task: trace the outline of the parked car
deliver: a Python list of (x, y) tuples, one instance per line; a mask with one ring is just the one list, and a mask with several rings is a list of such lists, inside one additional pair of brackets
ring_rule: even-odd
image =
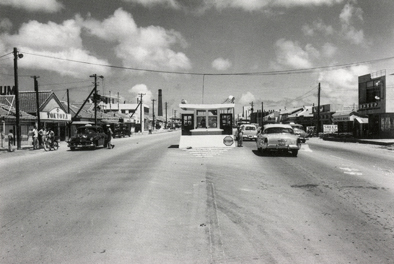
[(131, 131), (129, 127), (123, 124), (118, 124), (120, 125), (115, 125), (114, 129), (114, 133), (113, 137), (115, 138), (117, 137), (119, 138), (127, 136), (131, 137)]
[(256, 140), (257, 136), (257, 126), (252, 124), (244, 124), (240, 126), (243, 132), (243, 140), (247, 140), (245, 139), (252, 140)]
[(257, 148), (260, 153), (265, 154), (271, 151), (291, 152), (294, 157), (298, 156), (298, 151), (301, 147), (301, 140), (298, 135), (294, 134), (294, 130), (290, 125), (286, 124), (271, 124), (269, 125), (265, 125), (262, 131), (260, 130), (257, 136), (256, 144)]
[(104, 132), (103, 128), (99, 126), (87, 125), (85, 125), (77, 128), (77, 132), (75, 136), (71, 138), (68, 142), (68, 146), (70, 150), (74, 150), (77, 148), (92, 148), (94, 149), (100, 146), (104, 146), (107, 136)]

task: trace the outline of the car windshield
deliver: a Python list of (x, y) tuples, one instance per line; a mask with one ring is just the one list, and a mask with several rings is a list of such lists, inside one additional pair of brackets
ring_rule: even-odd
[(252, 126), (247, 126), (246, 125), (245, 130), (256, 130), (256, 128)]
[(274, 127), (270, 128), (268, 128), (264, 130), (264, 133), (268, 134), (281, 133), (293, 134), (293, 130), (290, 128)]

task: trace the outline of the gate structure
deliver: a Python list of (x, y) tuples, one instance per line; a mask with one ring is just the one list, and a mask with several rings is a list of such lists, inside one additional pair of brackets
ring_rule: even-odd
[(180, 104), (179, 106), (182, 110), (182, 132), (180, 140), (179, 148), (191, 148), (214, 147), (234, 147), (235, 145), (233, 133), (232, 129), (233, 123), (234, 104)]

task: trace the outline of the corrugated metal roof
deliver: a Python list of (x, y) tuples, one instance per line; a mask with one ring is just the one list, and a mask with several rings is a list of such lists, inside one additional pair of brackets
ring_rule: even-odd
[[(0, 117), (4, 117), (8, 119), (16, 119), (16, 114), (15, 116), (16, 111), (14, 107), (11, 107), (8, 105), (0, 103)], [(20, 111), (20, 118), (23, 119), (35, 120), (36, 118), (36, 117), (27, 113), (23, 111)]]

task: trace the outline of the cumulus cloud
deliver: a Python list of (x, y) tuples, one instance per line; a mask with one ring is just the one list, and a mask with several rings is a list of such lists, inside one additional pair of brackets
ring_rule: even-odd
[[(81, 29), (74, 19), (65, 21), (61, 24), (57, 24), (53, 22), (48, 22), (47, 25), (33, 20), (23, 24), (19, 30), (19, 34), (13, 35), (3, 34), (2, 39), (11, 44), (30, 48), (37, 51), (61, 51), (69, 47), (76, 48), (82, 48)], [(45, 36), (45, 41), (43, 41), (43, 36)]]
[(252, 102), (256, 101), (256, 99), (254, 95), (250, 92), (246, 92), (248, 93), (242, 94), (242, 95), (240, 99), (239, 98), (239, 103), (242, 105), (248, 105)]
[(325, 35), (333, 35), (334, 31), (333, 27), (331, 25), (327, 25), (320, 19), (316, 21), (314, 21), (310, 26), (309, 24), (305, 24), (302, 28), (303, 33), (307, 36), (311, 36), (315, 35), (316, 32), (322, 33)]
[(156, 5), (167, 6), (173, 8), (178, 9), (180, 6), (179, 2), (175, 0), (123, 0), (123, 2), (127, 2), (134, 3), (142, 5), (146, 7), (151, 7)]
[(218, 58), (212, 62), (212, 67), (217, 70), (222, 71), (226, 70), (232, 66), (232, 63), (228, 59)]
[(12, 23), (10, 19), (6, 18), (2, 19), (0, 21), (0, 29), (1, 31), (5, 30), (3, 31), (7, 31), (11, 30), (12, 26)]
[(140, 95), (138, 94), (144, 94), (142, 98), (144, 104), (148, 105), (150, 104), (152, 99), (153, 99), (152, 93), (145, 84), (137, 84), (128, 90), (129, 93), (132, 94), (133, 97), (139, 100), (140, 99)]
[(307, 44), (303, 49), (299, 43), (288, 40), (283, 39), (279, 39), (275, 45), (276, 53), (276, 57), (277, 61), (271, 64), (276, 68), (280, 68), (282, 66), (289, 67), (297, 69), (305, 68), (309, 68), (313, 66), (312, 60), (317, 57), (319, 57), (319, 51), (314, 48), (311, 44)]
[[(108, 73), (108, 68), (100, 67), (92, 64), (109, 64), (106, 60), (101, 60), (90, 54), (90, 52), (83, 48), (81, 36), (81, 28), (77, 20), (72, 19), (65, 21), (61, 24), (50, 22), (46, 24), (35, 21), (31, 21), (22, 25), (17, 34), (12, 35), (8, 33), (0, 34), (0, 38), (3, 44), (2, 49), (5, 51), (10, 50), (14, 47), (18, 47), (18, 50), (25, 55), (19, 64), (19, 67), (39, 69), (47, 70), (57, 72), (62, 75), (67, 75), (80, 78), (85, 77), (94, 72), (100, 74), (104, 74)], [(83, 61), (91, 64), (77, 64), (71, 60)], [(42, 41), (42, 36), (45, 36), (45, 41)], [(52, 58), (61, 58), (59, 60)]]
[(338, 49), (334, 44), (330, 43), (325, 43), (322, 47), (322, 55), (328, 58), (332, 58), (337, 51)]
[(269, 9), (277, 7), (281, 7), (290, 8), (300, 6), (320, 6), (325, 5), (330, 6), (339, 3), (343, 2), (345, 0), (274, 0), (276, 1), (268, 0), (247, 0), (249, 1), (241, 0), (204, 0), (204, 9), (207, 9), (213, 7), (219, 10), (224, 10), (222, 9), (230, 8), (241, 9), (245, 11), (260, 11)]
[(90, 18), (85, 21), (84, 25), (90, 34), (108, 41), (116, 42), (115, 53), (118, 58), (122, 59), (124, 66), (145, 68), (161, 70), (168, 70), (191, 69), (191, 64), (189, 58), (182, 52), (178, 52), (173, 49), (178, 47), (186, 49), (187, 43), (179, 32), (172, 30), (167, 30), (158, 26), (138, 27), (130, 14), (120, 8), (110, 17), (101, 22)]
[(305, 36), (314, 36), (318, 34), (322, 34), (324, 36), (338, 36), (345, 39), (351, 43), (357, 45), (369, 45), (368, 41), (365, 40), (364, 31), (360, 29), (355, 28), (363, 23), (363, 13), (362, 9), (356, 6), (357, 2), (356, 0), (352, 0), (345, 4), (339, 15), (340, 27), (335, 29), (330, 25), (326, 25), (321, 19), (315, 21), (311, 24), (306, 24), (302, 26), (302, 31)]
[(341, 3), (346, 0), (274, 0), (276, 1), (268, 0), (197, 0), (190, 1), (178, 0), (123, 0), (124, 2), (128, 2), (142, 5), (146, 7), (151, 7), (159, 5), (164, 6), (175, 9), (193, 9), (199, 12), (203, 12), (209, 9), (214, 8), (218, 10), (228, 9), (232, 8), (235, 9), (239, 9), (250, 12), (253, 11), (269, 11), (269, 9), (276, 8), (280, 7), (289, 8), (300, 6), (323, 6), (321, 5), (331, 6), (335, 4)]
[(358, 103), (358, 76), (362, 75), (367, 74), (371, 71), (367, 65), (362, 65), (360, 66), (354, 66), (350, 68), (346, 69), (341, 69), (330, 71), (325, 72), (321, 72), (318, 79), (321, 84), (322, 82), (322, 93), (325, 97), (330, 98), (330, 102), (342, 104), (346, 106), (352, 103)]
[(345, 5), (341, 12), (339, 16), (342, 26), (341, 31), (344, 37), (352, 43), (358, 45), (365, 43), (364, 33), (362, 29), (356, 29), (355, 24), (359, 24), (363, 22), (363, 12), (361, 8), (355, 6), (356, 1), (350, 2)]
[(10, 6), (14, 8), (24, 9), (31, 12), (43, 12), (50, 13), (59, 12), (62, 8), (63, 10), (63, 4), (62, 4), (57, 0), (1, 0), (0, 5), (6, 6)]

